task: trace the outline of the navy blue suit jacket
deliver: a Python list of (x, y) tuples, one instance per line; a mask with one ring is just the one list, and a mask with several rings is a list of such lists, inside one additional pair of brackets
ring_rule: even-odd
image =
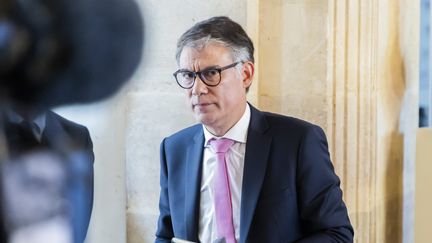
[[(347, 210), (342, 198), (339, 179), (335, 173), (330, 158), (325, 134), (319, 127), (301, 120), (276, 114), (261, 112), (251, 106), (251, 119), (248, 131), (242, 189), (240, 221), (240, 243), (284, 242), (352, 242), (354, 233), (347, 214)], [(167, 138), (162, 142), (160, 151), (161, 165), (160, 184), (161, 188), (159, 208), (160, 214), (156, 236), (156, 242), (170, 242), (172, 237), (198, 242), (199, 205), (204, 139), (202, 125), (198, 124), (183, 130)]]

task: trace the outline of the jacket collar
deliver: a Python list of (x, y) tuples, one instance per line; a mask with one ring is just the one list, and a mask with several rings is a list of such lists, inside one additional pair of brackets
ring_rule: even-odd
[(266, 172), (267, 165), (271, 142), (271, 136), (267, 134), (269, 126), (265, 117), (264, 114), (252, 106), (251, 106), (251, 118), (248, 133), (248, 137), (246, 147), (245, 160), (242, 189), (240, 220), (240, 243), (246, 242), (255, 212), (255, 210)]

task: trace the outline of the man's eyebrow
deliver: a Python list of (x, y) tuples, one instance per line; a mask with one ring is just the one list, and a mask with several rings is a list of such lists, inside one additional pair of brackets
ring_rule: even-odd
[(211, 65), (213, 66), (209, 66), (200, 70), (201, 71), (203, 71), (211, 69), (216, 69), (221, 67), (218, 65)]
[[(213, 66), (209, 66), (199, 70), (198, 72), (200, 72), (211, 69), (216, 69), (220, 68), (220, 65), (211, 65)], [(179, 71), (196, 72), (189, 69), (185, 68), (184, 68), (180, 68)]]

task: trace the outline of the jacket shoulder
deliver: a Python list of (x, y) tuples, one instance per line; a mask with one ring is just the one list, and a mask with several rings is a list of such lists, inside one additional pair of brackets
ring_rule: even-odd
[(195, 124), (195, 125), (185, 128), (165, 138), (166, 141), (170, 143), (177, 142), (190, 142), (197, 134), (201, 134), (203, 133), (202, 126), (201, 124)]
[(271, 128), (295, 129), (300, 131), (304, 131), (308, 130), (312, 128), (315, 128), (320, 127), (310, 122), (297, 118), (283, 115), (269, 112), (262, 112), (265, 118), (269, 124)]
[(64, 129), (69, 130), (74, 130), (81, 131), (85, 130), (86, 131), (88, 130), (85, 126), (72, 121), (67, 119), (52, 111), (48, 111), (47, 118), (47, 119), (51, 119), (57, 121)]

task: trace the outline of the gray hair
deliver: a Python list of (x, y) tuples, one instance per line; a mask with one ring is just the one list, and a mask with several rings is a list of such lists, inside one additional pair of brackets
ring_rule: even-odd
[(185, 47), (190, 47), (198, 49), (204, 48), (207, 44), (219, 44), (229, 49), (230, 49), (232, 57), (234, 61), (249, 61), (254, 62), (254, 58), (253, 54), (254, 50), (253, 43), (241, 26), (227, 17), (222, 16), (218, 17), (214, 17), (197, 23), (183, 34), (177, 42), (176, 59), (178, 64), (181, 53)]

